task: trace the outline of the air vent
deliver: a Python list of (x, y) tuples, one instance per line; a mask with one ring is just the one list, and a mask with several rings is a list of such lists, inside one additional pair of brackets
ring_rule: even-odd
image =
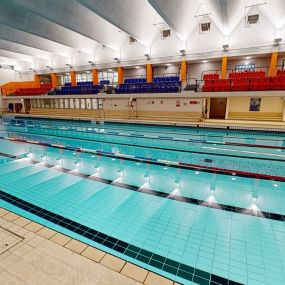
[(161, 34), (163, 40), (164, 39), (169, 38), (170, 37), (170, 33), (171, 33), (170, 29), (166, 30), (163, 30)]
[(253, 14), (255, 15), (251, 15), (247, 16), (247, 24), (250, 25), (257, 24), (259, 20), (259, 14)]
[(210, 31), (211, 25), (211, 23), (209, 22), (205, 23), (201, 23), (200, 26), (200, 32), (202, 33)]
[(132, 45), (136, 43), (137, 41), (134, 37), (130, 36), (129, 39), (129, 44)]

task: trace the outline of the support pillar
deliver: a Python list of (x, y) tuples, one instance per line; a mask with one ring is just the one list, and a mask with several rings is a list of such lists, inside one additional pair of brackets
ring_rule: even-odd
[(147, 64), (146, 68), (147, 78), (147, 83), (152, 83), (153, 81), (153, 73), (152, 64)]
[(57, 78), (56, 73), (51, 73), (51, 78), (52, 88), (56, 88), (57, 86)]
[(123, 73), (123, 67), (119, 66), (118, 69), (118, 82), (119, 86), (121, 84), (123, 84), (123, 76), (124, 78)]
[(270, 66), (268, 72), (268, 76), (271, 77), (272, 77), (276, 75), (277, 64), (278, 56), (278, 51), (274, 51), (274, 53), (273, 51), (271, 55)]
[(75, 71), (71, 71), (70, 74), (71, 80), (71, 84), (72, 86), (76, 86), (76, 75)]
[(98, 85), (99, 83), (98, 74), (98, 70), (97, 69), (93, 69), (92, 72), (92, 79), (93, 85)]
[(184, 82), (185, 84), (187, 80), (187, 64), (186, 60), (182, 60), (181, 63), (181, 70), (180, 79), (183, 85)]
[(221, 75), (221, 79), (226, 79), (227, 65), (228, 58), (227, 56), (223, 56), (222, 59)]

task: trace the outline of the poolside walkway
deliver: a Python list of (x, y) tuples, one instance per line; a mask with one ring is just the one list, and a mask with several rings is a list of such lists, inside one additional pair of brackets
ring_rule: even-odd
[(144, 269), (90, 246), (50, 229), (4, 209), (0, 207), (0, 279), (1, 284), (7, 284), (44, 285), (49, 284), (54, 285), (58, 284), (89, 285), (143, 285), (179, 285), (177, 283)]

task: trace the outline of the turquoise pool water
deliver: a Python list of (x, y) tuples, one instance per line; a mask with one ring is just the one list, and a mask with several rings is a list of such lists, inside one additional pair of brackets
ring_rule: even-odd
[[(284, 134), (230, 131), (112, 124), (96, 125), (86, 122), (49, 121), (41, 120), (9, 122), (1, 126), (0, 141), (0, 206), (6, 208), (59, 231), (184, 284), (285, 284), (285, 230), (284, 226), (285, 204), (285, 183), (281, 178), (285, 176), (284, 155)], [(233, 174), (213, 171), (213, 167), (235, 170), (247, 170), (253, 176), (245, 177), (240, 173)], [(194, 169), (175, 165), (179, 160), (201, 166)], [(253, 175), (257, 173), (277, 176), (277, 180), (265, 179)], [(69, 227), (58, 221), (63, 218), (74, 222), (73, 227)], [(169, 165), (156, 162), (161, 160), (172, 161)], [(217, 142), (238, 143), (242, 145), (221, 144)], [(46, 142), (66, 147), (47, 146)], [(88, 150), (98, 150), (102, 153), (93, 153)], [(15, 138), (21, 141), (13, 141), (6, 138)], [(96, 231), (97, 238), (90, 238)], [(140, 157), (154, 160), (141, 160)]]

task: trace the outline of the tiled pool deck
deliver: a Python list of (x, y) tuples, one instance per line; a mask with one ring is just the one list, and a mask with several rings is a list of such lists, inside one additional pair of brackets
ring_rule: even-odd
[(137, 285), (141, 284), (150, 285), (179, 285), (170, 280), (111, 255), (41, 225), (4, 209), (0, 207), (0, 284), (22, 284), (31, 285), (38, 284), (42, 285), (49, 284), (53, 285), (60, 284), (67, 284), (120, 285)]

